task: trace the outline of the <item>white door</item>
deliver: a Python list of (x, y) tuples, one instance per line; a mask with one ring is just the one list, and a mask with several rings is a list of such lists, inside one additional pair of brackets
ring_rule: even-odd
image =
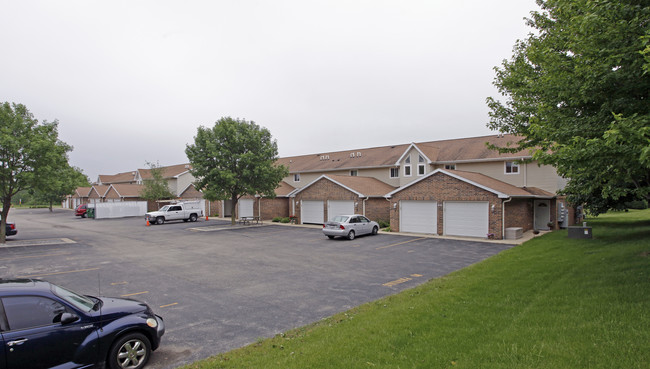
[(350, 200), (345, 200), (341, 201), (337, 200), (328, 200), (328, 220), (332, 220), (335, 216), (340, 215), (349, 215), (354, 214), (354, 201)]
[(433, 201), (400, 201), (400, 231), (405, 232), (422, 233), (437, 234), (437, 202)]
[(534, 229), (541, 230), (548, 230), (550, 229), (548, 225), (550, 221), (550, 200), (534, 200)]
[(254, 215), (254, 200), (252, 199), (240, 199), (238, 202), (239, 212), (238, 214), (239, 218), (246, 217), (253, 217)]
[(477, 237), (486, 238), (489, 232), (489, 202), (447, 201), (444, 204), (443, 220), (444, 218), (444, 234), (447, 235)]
[(323, 201), (301, 201), (301, 223), (309, 223), (322, 224), (324, 221), (324, 207)]

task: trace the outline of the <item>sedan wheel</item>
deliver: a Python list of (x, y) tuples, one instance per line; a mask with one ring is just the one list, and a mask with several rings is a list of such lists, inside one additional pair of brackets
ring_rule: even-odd
[(352, 229), (348, 234), (347, 237), (349, 240), (353, 240), (355, 237), (355, 233)]
[(378, 227), (376, 226), (374, 227), (373, 227), (372, 231), (372, 235), (374, 235), (378, 234)]
[(109, 355), (109, 365), (111, 369), (140, 369), (144, 367), (151, 353), (150, 342), (145, 336), (139, 333), (132, 333), (121, 338), (113, 344)]

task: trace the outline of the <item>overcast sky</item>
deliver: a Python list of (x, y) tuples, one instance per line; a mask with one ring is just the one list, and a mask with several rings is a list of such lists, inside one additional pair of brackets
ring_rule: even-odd
[(172, 1), (0, 0), (0, 100), (25, 104), (39, 121), (58, 119), (60, 139), (74, 147), (69, 159), (94, 181), (98, 174), (112, 174), (146, 167), (146, 161), (169, 165), (186, 163), (185, 146), (193, 141), (198, 126), (211, 126), (222, 116), (251, 120), (270, 130), (278, 145), (280, 157), (491, 134), (487, 128), (488, 114), (485, 97), (496, 96), (493, 68), (512, 55), (513, 44), (531, 31), (522, 19), (538, 8), (534, 0), (322, 1), (294, 0), (253, 1), (243, 0), (219, 1), (195, 0)]

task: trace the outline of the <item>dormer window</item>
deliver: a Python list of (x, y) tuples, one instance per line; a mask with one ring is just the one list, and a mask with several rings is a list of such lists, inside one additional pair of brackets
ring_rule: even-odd
[(426, 170), (425, 164), (424, 163), (425, 161), (422, 155), (419, 155), (418, 162), (418, 176), (421, 176), (425, 174)]
[(351, 170), (350, 172), (350, 176), (358, 176), (358, 170)]
[(300, 182), (300, 174), (294, 174), (294, 182)]
[(411, 163), (410, 155), (406, 157), (405, 162), (406, 165), (404, 167), (404, 176), (407, 177), (411, 176), (411, 167), (410, 163)]

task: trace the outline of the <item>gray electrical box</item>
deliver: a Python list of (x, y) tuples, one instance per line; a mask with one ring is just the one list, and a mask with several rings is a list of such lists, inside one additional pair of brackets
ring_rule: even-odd
[(568, 238), (579, 239), (591, 239), (592, 237), (592, 229), (591, 227), (581, 226), (571, 226), (569, 227), (568, 228)]

